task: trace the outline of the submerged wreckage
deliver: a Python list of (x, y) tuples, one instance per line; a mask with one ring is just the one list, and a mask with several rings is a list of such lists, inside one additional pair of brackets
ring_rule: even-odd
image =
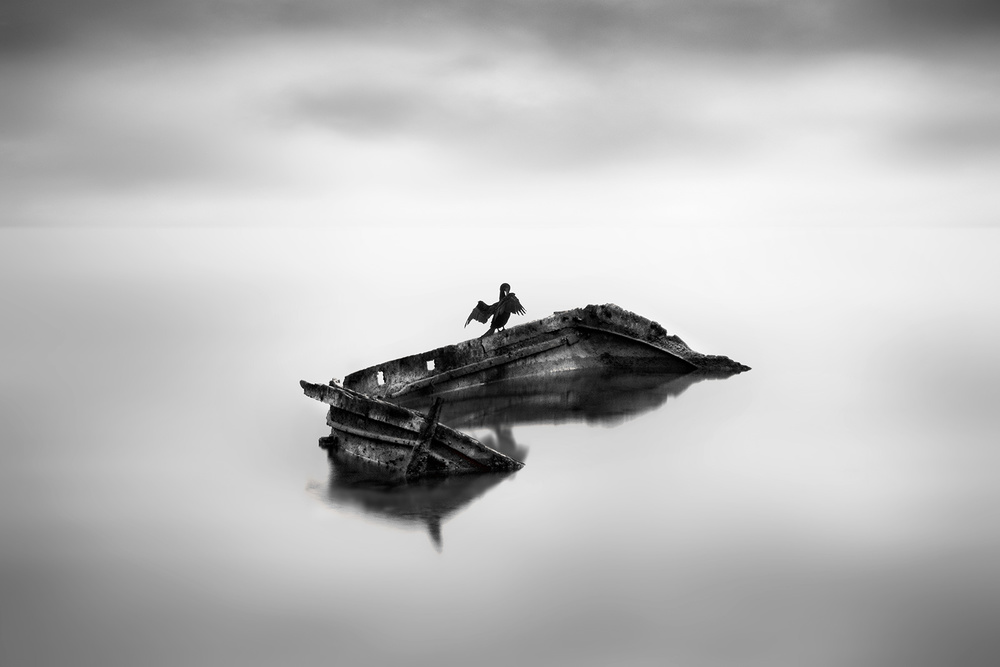
[[(327, 421), (333, 432), (319, 442), (333, 457), (362, 459), (406, 478), (464, 473), (513, 471), (524, 465), (437, 421), (442, 399), (447, 400), (449, 394), (500, 381), (510, 384), (556, 374), (593, 373), (632, 375), (697, 375), (724, 377), (750, 369), (726, 357), (698, 353), (656, 323), (610, 303), (557, 312), (546, 318), (513, 327), (503, 332), (390, 361), (349, 374), (340, 387), (334, 382), (324, 385), (301, 382), (306, 395), (330, 405)], [(398, 405), (437, 397), (428, 417)]]
[(427, 416), (413, 410), (333, 385), (322, 385), (299, 381), (305, 395), (330, 405), (327, 421), (332, 430), (331, 435), (320, 440), (320, 445), (334, 458), (357, 458), (382, 467), (390, 474), (410, 478), (437, 475), (484, 472), (507, 472), (520, 469), (523, 464), (482, 444), (474, 438), (438, 423), (441, 401), (437, 400)]

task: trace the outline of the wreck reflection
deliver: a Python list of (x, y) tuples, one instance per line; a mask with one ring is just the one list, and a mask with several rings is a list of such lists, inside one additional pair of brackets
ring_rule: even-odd
[[(428, 412), (435, 398), (443, 398), (441, 422), (453, 428), (469, 432), (487, 446), (522, 462), (527, 458), (528, 448), (516, 442), (513, 427), (520, 425), (580, 422), (612, 426), (664, 406), (668, 399), (677, 397), (698, 381), (727, 378), (732, 373), (644, 374), (625, 374), (601, 371), (564, 373), (499, 381), (479, 386), (437, 394), (431, 392), (401, 397), (396, 402), (411, 409)], [(331, 470), (328, 484), (321, 494), (331, 506), (359, 510), (378, 519), (405, 526), (424, 524), (437, 550), (442, 550), (442, 523), (504, 480), (514, 478), (517, 473), (497, 473), (411, 480), (396, 476), (388, 476), (384, 469), (358, 460), (330, 455)]]
[(556, 373), (542, 376), (510, 379), (438, 394), (430, 393), (400, 397), (396, 402), (411, 409), (427, 412), (437, 396), (444, 400), (440, 420), (455, 429), (489, 428), (497, 432), (497, 441), (510, 443), (509, 427), (530, 424), (557, 424), (575, 422), (613, 426), (663, 406), (669, 398), (679, 396), (692, 385), (707, 379), (723, 379), (734, 374), (699, 371), (683, 374), (626, 374), (604, 370), (591, 372)]
[[(528, 455), (528, 447), (517, 444), (510, 424), (502, 423), (489, 424), (478, 427), (490, 429), (491, 433), (485, 434), (481, 432), (475, 434), (478, 440), (489, 447), (523, 463)], [(463, 427), (471, 430), (474, 427)]]
[(343, 460), (331, 455), (331, 469), (326, 489), (315, 489), (328, 504), (334, 507), (359, 510), (372, 517), (405, 527), (420, 525), (425, 526), (436, 549), (440, 552), (443, 546), (441, 525), (445, 520), (506, 479), (512, 479), (517, 473), (492, 473), (408, 480), (398, 476), (388, 476), (382, 468), (365, 464), (356, 460)]

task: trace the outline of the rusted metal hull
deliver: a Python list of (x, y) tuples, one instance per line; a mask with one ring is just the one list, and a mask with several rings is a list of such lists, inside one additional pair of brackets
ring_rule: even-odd
[(632, 374), (686, 374), (697, 370), (732, 374), (750, 369), (726, 357), (701, 354), (692, 350), (678, 337), (670, 335), (658, 324), (610, 303), (554, 313), (551, 317), (520, 325), (484, 338), (475, 339), (387, 362), (352, 373), (344, 379), (344, 386), (371, 396), (392, 399), (415, 394), (439, 394), (503, 380), (541, 376), (559, 372), (604, 370)]
[(514, 471), (520, 469), (523, 464), (482, 444), (477, 440), (437, 422), (436, 415), (429, 417), (409, 409), (333, 385), (316, 384), (300, 381), (306, 395), (329, 405), (327, 422), (331, 429), (331, 435), (320, 439), (320, 445), (334, 458), (359, 459), (384, 470), (387, 474), (410, 478), (473, 473)]

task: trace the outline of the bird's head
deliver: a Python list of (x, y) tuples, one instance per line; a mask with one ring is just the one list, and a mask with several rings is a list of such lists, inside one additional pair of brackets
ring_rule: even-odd
[(500, 294), (501, 298), (509, 293), (511, 288), (509, 284), (507, 283), (502, 283), (500, 287)]

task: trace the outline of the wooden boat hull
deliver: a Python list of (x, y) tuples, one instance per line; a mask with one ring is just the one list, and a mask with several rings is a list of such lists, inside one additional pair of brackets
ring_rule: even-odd
[(344, 386), (371, 396), (393, 399), (412, 394), (439, 394), (503, 380), (540, 376), (562, 372), (603, 370), (629, 374), (686, 374), (697, 370), (720, 373), (737, 373), (750, 369), (726, 357), (701, 354), (692, 350), (679, 337), (669, 335), (661, 325), (611, 304), (605, 304), (556, 313), (545, 319), (520, 325), (484, 338), (475, 339), (387, 362), (352, 373), (344, 379)]
[(320, 439), (320, 445), (332, 457), (342, 457), (358, 459), (384, 470), (387, 474), (413, 478), (429, 476), (511, 471), (520, 469), (523, 464), (482, 444), (477, 440), (437, 422), (436, 416), (431, 418), (409, 409), (333, 385), (312, 384), (303, 381), (299, 383), (307, 396), (330, 405), (326, 421), (331, 428), (331, 435)]

